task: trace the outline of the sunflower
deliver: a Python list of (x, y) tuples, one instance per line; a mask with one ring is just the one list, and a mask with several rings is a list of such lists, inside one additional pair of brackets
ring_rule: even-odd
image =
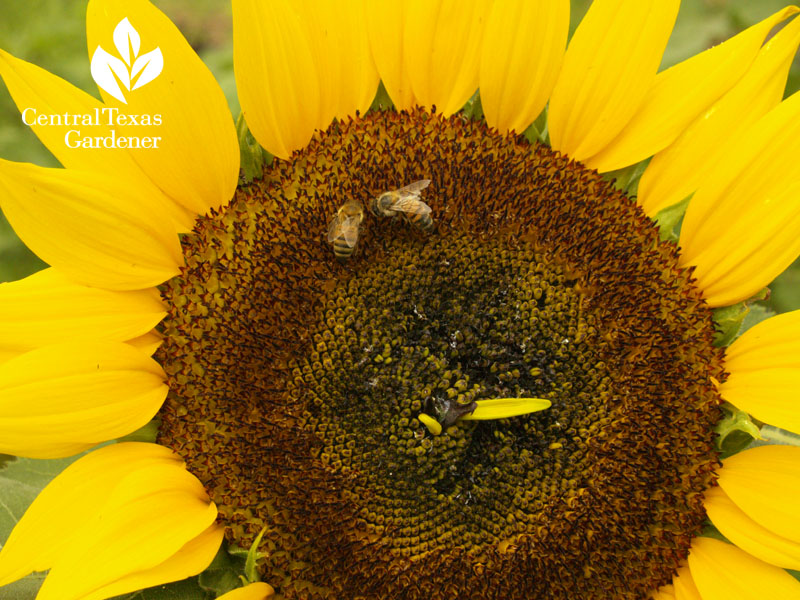
[[(789, 6), (727, 41), (662, 72), (657, 71), (680, 4), (675, 0), (595, 0), (568, 44), (568, 1), (233, 2), (235, 75), (244, 118), (238, 136), (219, 86), (171, 22), (145, 0), (90, 0), (86, 19), (90, 50), (119, 48), (117, 87), (103, 85), (101, 102), (31, 64), (0, 51), (0, 74), (26, 120), (64, 169), (0, 161), (3, 211), (23, 241), (52, 267), (1, 288), (0, 452), (31, 458), (68, 457), (88, 450), (41, 491), (0, 550), (0, 585), (49, 569), (38, 599), (101, 599), (189, 577), (207, 568), (223, 543), (249, 551), (249, 584), (226, 598), (571, 598), (800, 598), (800, 583), (783, 569), (800, 569), (800, 448), (767, 444), (721, 455), (719, 432), (767, 423), (800, 434), (795, 402), (800, 374), (800, 311), (771, 317), (735, 337), (748, 302), (800, 254), (800, 94), (782, 100), (788, 69), (800, 40), (800, 9)], [(157, 442), (109, 442), (136, 431), (157, 417)], [(146, 84), (119, 87), (123, 61), (148, 74)], [(119, 141), (148, 138), (151, 147), (121, 147)]]

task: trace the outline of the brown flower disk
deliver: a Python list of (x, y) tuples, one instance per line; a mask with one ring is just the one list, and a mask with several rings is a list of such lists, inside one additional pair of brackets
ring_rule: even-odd
[[(718, 460), (713, 445), (718, 399), (709, 378), (722, 376), (720, 352), (712, 346), (713, 328), (710, 312), (678, 263), (675, 245), (664, 242), (634, 202), (583, 166), (521, 137), (499, 135), (478, 121), (417, 112), (380, 112), (332, 126), (289, 162), (275, 161), (260, 181), (241, 186), (229, 207), (201, 219), (183, 242), (186, 268), (162, 288), (170, 309), (159, 356), (173, 390), (163, 409), (160, 442), (177, 450), (217, 503), (229, 542), (247, 548), (265, 525), (259, 568), (280, 599), (641, 599), (671, 578), (703, 524), (702, 492), (712, 483)], [(420, 179), (433, 180), (421, 196), (432, 208), (435, 229), (424, 232), (402, 218), (365, 217), (354, 255), (341, 264), (326, 239), (328, 222), (347, 199), (368, 199)], [(547, 397), (553, 407), (531, 415), (496, 421), (460, 421), (434, 437), (417, 417), (440, 406), (504, 397)]]

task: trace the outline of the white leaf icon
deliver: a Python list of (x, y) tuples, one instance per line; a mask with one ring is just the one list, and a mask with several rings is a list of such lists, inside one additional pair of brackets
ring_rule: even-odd
[[(144, 54), (138, 57), (131, 68), (131, 80), (135, 82), (132, 88), (134, 90), (148, 83), (157, 77), (161, 72), (163, 68), (163, 54), (158, 46), (152, 51)], [(141, 75), (136, 79), (137, 74), (141, 71)]]
[(117, 25), (113, 33), (113, 41), (120, 55), (127, 65), (131, 65), (131, 59), (130, 50), (132, 49), (134, 59), (138, 55), (140, 47), (140, 37), (137, 31), (133, 27), (126, 16)]
[(93, 55), (91, 62), (91, 73), (93, 78), (101, 88), (115, 98), (126, 104), (127, 103), (118, 83), (118, 79), (128, 89), (130, 89), (130, 80), (127, 67), (119, 58), (114, 57), (98, 46)]

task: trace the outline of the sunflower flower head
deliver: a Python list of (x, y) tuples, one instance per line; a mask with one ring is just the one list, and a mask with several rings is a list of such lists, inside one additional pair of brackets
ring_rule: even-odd
[[(162, 148), (64, 150), (62, 127), (34, 127), (66, 169), (0, 163), (4, 210), (22, 238), (53, 267), (0, 289), (9, 336), (0, 353), (2, 451), (37, 458), (68, 456), (128, 434), (157, 416), (156, 443), (122, 442), (101, 447), (80, 458), (43, 490), (0, 551), (0, 584), (49, 568), (39, 598), (105, 598), (198, 574), (214, 561), (247, 554), (241, 578), (213, 589), (229, 598), (335, 599), (642, 599), (753, 597), (800, 598), (800, 584), (783, 569), (800, 569), (800, 540), (793, 498), (800, 489), (800, 451), (789, 445), (768, 445), (732, 453), (719, 432), (760, 436), (763, 422), (800, 433), (791, 405), (800, 375), (800, 313), (775, 316), (736, 337), (748, 301), (800, 254), (800, 96), (782, 97), (787, 71), (800, 40), (798, 8), (788, 7), (712, 49), (658, 73), (679, 2), (596, 0), (567, 45), (569, 3), (520, 1), (352, 3), (233, 0), (234, 48), (244, 175), (237, 180), (236, 130), (216, 84), (168, 20), (146, 1), (91, 0), (88, 23), (90, 46), (104, 46), (124, 15), (145, 39), (158, 40), (165, 71), (140, 88), (95, 100), (22, 60), (1, 54), (0, 72), (19, 106), (87, 112), (113, 105), (125, 114), (159, 111)], [(55, 528), (59, 542), (41, 554), (35, 540)], [(65, 223), (84, 233), (77, 242), (60, 231)]]

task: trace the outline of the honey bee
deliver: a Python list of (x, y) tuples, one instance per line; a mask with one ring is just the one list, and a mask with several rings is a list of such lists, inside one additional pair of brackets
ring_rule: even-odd
[(396, 190), (385, 192), (370, 200), (370, 210), (377, 217), (393, 217), (400, 213), (406, 221), (413, 224), (423, 231), (429, 231), (433, 226), (433, 220), (430, 214), (432, 208), (420, 199), (420, 192), (430, 184), (430, 179), (416, 181), (408, 185)]
[(357, 244), (360, 227), (364, 217), (364, 208), (360, 201), (351, 199), (339, 208), (329, 224), (327, 236), (327, 241), (333, 245), (333, 253), (339, 261), (346, 261), (353, 253)]

